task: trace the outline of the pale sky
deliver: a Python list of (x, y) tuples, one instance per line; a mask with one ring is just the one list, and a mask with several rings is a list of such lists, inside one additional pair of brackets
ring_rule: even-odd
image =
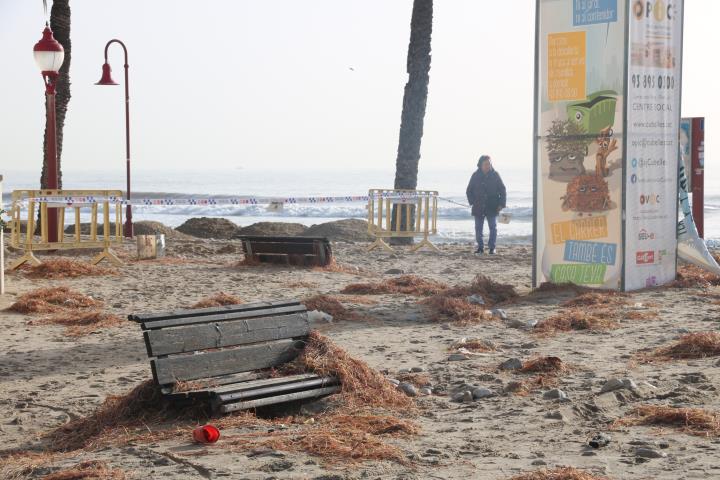
[[(123, 86), (103, 87), (92, 85), (99, 79), (105, 43), (113, 37), (123, 40), (129, 49), (133, 165), (139, 169), (230, 169), (235, 168), (394, 169), (401, 110), (412, 0), (219, 0), (204, 2), (184, 0), (72, 0), (72, 97), (67, 118), (62, 162), (64, 171), (124, 169), (124, 121)], [(436, 0), (428, 106), (420, 169), (472, 169), (479, 153), (489, 153), (498, 165), (532, 169), (534, 0)], [(0, 170), (41, 170), (44, 121), (43, 85), (32, 56), (32, 46), (40, 39), (45, 20), (41, 0), (0, 0), (0, 137)], [(720, 2), (716, 0), (686, 0), (683, 94), (683, 116), (706, 116), (706, 176), (720, 177), (720, 160), (714, 160), (720, 134), (720, 101), (716, 44)], [(114, 44), (109, 55), (115, 79), (122, 84), (122, 49)]]

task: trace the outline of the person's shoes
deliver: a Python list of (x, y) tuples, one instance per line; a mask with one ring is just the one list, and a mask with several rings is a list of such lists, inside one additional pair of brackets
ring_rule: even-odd
[(478, 254), (482, 254), (484, 253), (484, 249), (479, 247), (475, 250), (475, 252), (473, 253)]
[(496, 249), (490, 249), (489, 252), (490, 255), (495, 255), (496, 253)]

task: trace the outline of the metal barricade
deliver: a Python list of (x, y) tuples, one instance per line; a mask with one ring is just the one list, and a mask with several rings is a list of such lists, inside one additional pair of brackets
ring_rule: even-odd
[(429, 236), (437, 233), (437, 209), (438, 191), (390, 189), (369, 189), (368, 212), (368, 232), (376, 238), (375, 242), (368, 248), (368, 251), (380, 247), (392, 253), (393, 249), (384, 239), (392, 238), (422, 237), (421, 241), (412, 247), (412, 252), (426, 246), (434, 250), (439, 251), (437, 247), (430, 242)]
[[(94, 265), (105, 259), (115, 265), (123, 264), (111, 249), (112, 244), (122, 244), (122, 205), (118, 200), (122, 198), (122, 192), (118, 190), (16, 190), (12, 192), (10, 246), (24, 250), (24, 255), (11, 264), (9, 268), (13, 270), (27, 262), (37, 266), (41, 263), (32, 251), (80, 249), (103, 249), (91, 260)], [(57, 241), (53, 242), (49, 241), (48, 218), (54, 208), (57, 212), (58, 224)], [(90, 208), (90, 233), (84, 238), (81, 234), (81, 208)], [(66, 213), (70, 208), (74, 211), (74, 233), (70, 235), (64, 234)], [(100, 239), (98, 233), (98, 215), (101, 211), (103, 231)], [(23, 213), (27, 214), (25, 233), (21, 233), (22, 217)], [(39, 236), (35, 234), (37, 229), (36, 220), (39, 211)], [(73, 202), (63, 203), (62, 198), (72, 198)], [(111, 207), (116, 211), (111, 216)], [(80, 203), (77, 198), (85, 198)]]

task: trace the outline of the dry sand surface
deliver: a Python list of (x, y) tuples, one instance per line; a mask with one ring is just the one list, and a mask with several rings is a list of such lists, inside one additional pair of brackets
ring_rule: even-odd
[[(707, 435), (693, 435), (669, 426), (646, 426), (618, 421), (642, 405), (700, 408), (720, 413), (720, 357), (646, 362), (647, 353), (694, 332), (718, 332), (720, 287), (664, 288), (634, 293), (613, 306), (602, 300), (612, 311), (599, 314), (616, 328), (539, 334), (530, 326), (572, 308), (560, 305), (578, 295), (570, 289), (530, 294), (530, 247), (503, 247), (498, 256), (473, 256), (469, 245), (443, 245), (440, 252), (365, 253), (365, 244), (335, 243), (336, 259), (344, 268), (337, 271), (277, 266), (237, 266), (242, 257), (238, 241), (180, 239), (169, 241), (166, 260), (132, 262), (130, 244), (123, 246), (127, 263), (114, 275), (60, 279), (32, 279), (22, 272), (8, 275), (8, 294), (0, 298), (0, 431), (4, 453), (0, 454), (0, 478), (40, 478), (87, 460), (105, 462), (104, 472), (93, 478), (134, 478), (343, 479), (378, 478), (429, 479), (509, 479), (526, 472), (566, 465), (612, 479), (720, 479), (720, 424), (708, 425)], [(420, 427), (420, 434), (386, 439), (401, 450), (405, 462), (378, 460), (352, 463), (276, 449), (229, 449), (223, 439), (211, 446), (193, 445), (189, 428), (184, 436), (163, 440), (122, 442), (52, 457), (7, 457), (8, 450), (38, 448), (41, 435), (75, 418), (90, 415), (108, 395), (122, 395), (152, 376), (138, 325), (129, 321), (72, 336), (64, 326), (37, 324), (38, 315), (5, 311), (22, 294), (38, 288), (66, 286), (104, 302), (104, 311), (125, 318), (128, 314), (185, 308), (214, 293), (223, 292), (251, 301), (340, 293), (350, 283), (387, 281), (401, 272), (453, 285), (469, 285), (477, 273), (514, 286), (521, 297), (501, 306), (508, 319), (490, 318), (464, 324), (442, 321), (416, 295), (392, 294), (339, 297), (358, 317), (317, 326), (335, 343), (393, 379), (411, 379), (402, 369), (423, 369), (415, 378), (430, 382), (433, 393), (415, 396), (417, 411), (404, 415)], [(548, 363), (563, 366), (557, 375), (520, 372), (498, 366), (544, 356), (558, 357)], [(295, 418), (298, 425), (238, 427), (221, 432), (225, 438), (241, 432), (300, 427), (315, 415), (309, 405)], [(492, 348), (480, 352), (460, 353), (452, 347), (463, 339), (480, 339)], [(609, 444), (593, 449), (587, 442), (599, 433), (609, 437)], [(453, 402), (474, 389), (479, 399)], [(595, 307), (580, 306), (585, 315)], [(17, 467), (24, 461), (33, 468)]]

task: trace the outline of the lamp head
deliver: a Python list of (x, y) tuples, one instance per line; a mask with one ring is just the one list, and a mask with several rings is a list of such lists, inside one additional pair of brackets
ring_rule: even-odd
[(113, 80), (111, 74), (111, 68), (108, 63), (104, 63), (102, 67), (102, 75), (100, 80), (95, 85), (118, 85), (118, 83)]

